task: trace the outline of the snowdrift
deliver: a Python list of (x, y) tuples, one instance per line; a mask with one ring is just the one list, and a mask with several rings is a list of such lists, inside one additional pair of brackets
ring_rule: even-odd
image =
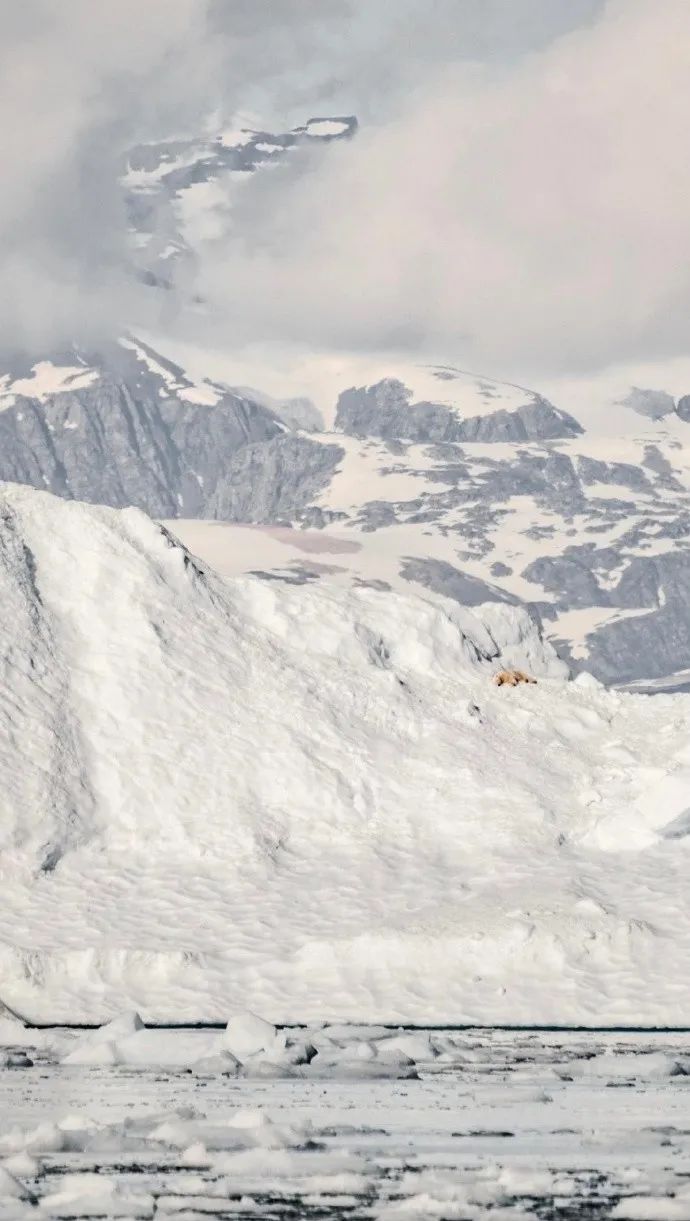
[[(366, 588), (298, 587), (250, 578), (225, 581), (203, 567), (165, 530), (136, 510), (119, 511), (68, 502), (8, 484), (0, 494), (0, 584), (3, 605), (0, 767), (0, 1000), (34, 1021), (99, 1020), (133, 1007), (150, 1020), (222, 1019), (247, 1005), (275, 1022), (324, 1018), (432, 1022), (687, 1022), (690, 1013), (687, 837), (690, 832), (690, 700), (683, 696), (641, 697), (608, 692), (584, 675), (574, 683), (523, 609), (497, 604), (466, 610)], [(515, 665), (539, 679), (535, 686), (495, 687), (493, 673)]]

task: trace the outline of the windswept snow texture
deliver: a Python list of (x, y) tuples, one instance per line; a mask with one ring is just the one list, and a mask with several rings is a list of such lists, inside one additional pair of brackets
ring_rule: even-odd
[[(4, 615), (0, 761), (0, 975), (4, 1003), (32, 1020), (100, 1020), (128, 1006), (155, 1020), (217, 1018), (247, 1006), (273, 1021), (320, 1018), (434, 1021), (684, 1023), (689, 1005), (690, 900), (687, 885), (690, 700), (683, 696), (643, 697), (609, 692), (583, 676), (573, 683), (522, 607), (496, 604), (468, 609), (365, 588), (291, 586), (249, 578), (226, 582), (196, 563), (173, 537), (138, 511), (94, 508), (11, 485), (1, 492), (0, 567)], [(537, 685), (498, 689), (491, 676), (513, 665), (538, 678)]]

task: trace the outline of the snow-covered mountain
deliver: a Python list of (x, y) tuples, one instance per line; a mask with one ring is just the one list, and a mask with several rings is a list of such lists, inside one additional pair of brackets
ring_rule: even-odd
[(96, 353), (73, 350), (34, 363), (16, 363), (0, 377), (0, 479), (24, 482), (67, 497), (119, 506), (135, 505), (159, 516), (206, 514), (208, 505), (241, 447), (282, 435), (287, 426), (273, 410), (205, 380), (191, 381), (181, 370), (143, 344), (126, 336)]
[[(3, 605), (0, 771), (1, 834), (0, 999), (26, 1016), (46, 1020), (98, 1019), (132, 1005), (152, 1018), (221, 1018), (239, 1004), (281, 1019), (328, 1016), (456, 1021), (684, 1022), (688, 1004), (685, 976), (690, 921), (685, 858), (688, 817), (690, 699), (684, 696), (642, 697), (610, 692), (582, 676), (573, 683), (523, 608), (495, 604), (469, 609), (378, 590), (221, 578), (197, 563), (172, 535), (137, 511), (85, 506), (24, 487), (6, 486), (0, 502), (0, 577)], [(498, 687), (491, 680), (499, 667), (518, 665), (539, 680), (534, 686)]]
[(616, 435), (599, 435), (533, 392), (446, 369), (406, 370), (403, 377), (345, 390), (339, 396), (333, 432), (284, 435), (265, 445), (249, 445), (237, 456), (234, 478), (226, 481), (212, 508), (214, 517), (282, 528), (247, 533), (184, 522), (178, 528), (190, 547), (228, 574), (258, 570), (291, 581), (369, 582), (398, 589), (410, 582), (467, 605), (492, 599), (530, 605), (544, 620), (546, 632), (573, 666), (585, 666), (607, 682), (669, 681), (690, 669), (690, 434), (683, 398), (657, 419), (626, 407), (627, 430)]
[[(271, 579), (427, 590), (465, 605), (492, 600), (528, 604), (571, 667), (585, 666), (607, 682), (671, 685), (690, 675), (690, 395), (629, 386), (609, 400), (570, 401), (440, 364), (420, 366), (394, 355), (316, 356), (288, 377), (258, 357), (181, 342), (179, 334), (119, 336), (94, 351), (41, 352), (0, 363), (0, 479), (23, 482), (71, 498), (122, 507), (132, 504), (161, 519), (181, 519), (178, 529), (193, 551), (230, 576), (253, 571)], [(189, 303), (195, 267), (233, 219), (228, 200), (250, 173), (266, 171), (304, 145), (354, 137), (354, 118), (316, 118), (285, 134), (271, 134), (243, 121), (199, 138), (144, 145), (131, 151), (122, 177), (131, 221), (132, 259), (154, 295)]]
[[(9, 369), (0, 379), (0, 477), (92, 502), (138, 507), (162, 519), (182, 518), (179, 530), (190, 548), (228, 575), (253, 572), (292, 582), (329, 581), (400, 588), (421, 586), (466, 605), (491, 600), (526, 604), (542, 617), (549, 636), (572, 666), (585, 666), (607, 682), (675, 682), (690, 669), (690, 422), (683, 397), (655, 416), (639, 409), (639, 396), (623, 408), (619, 433), (602, 435), (532, 391), (441, 367), (409, 366), (358, 387), (343, 387), (331, 407), (329, 432), (309, 400), (276, 397), (202, 376), (198, 358), (191, 373), (138, 338), (127, 336), (96, 354), (75, 351)], [(261, 530), (218, 529), (217, 522), (261, 526)]]

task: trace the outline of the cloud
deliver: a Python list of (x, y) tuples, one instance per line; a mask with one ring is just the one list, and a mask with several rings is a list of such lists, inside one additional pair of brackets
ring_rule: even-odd
[(453, 361), (517, 379), (591, 371), (613, 362), (666, 360), (687, 351), (690, 167), (683, 153), (689, 113), (690, 15), (686, 0), (567, 0), (171, 0), (74, 0), (59, 6), (49, 0), (7, 1), (0, 47), (0, 162), (3, 182), (0, 194), (0, 343), (35, 348), (104, 336), (151, 317), (154, 295), (131, 278), (126, 217), (117, 183), (125, 150), (138, 140), (200, 131), (212, 109), (229, 116), (238, 107), (256, 108), (276, 121), (297, 122), (315, 113), (357, 111), (363, 123), (356, 141), (303, 150), (286, 165), (259, 175), (226, 197), (226, 233), (206, 247), (196, 290), (209, 301), (203, 325), (223, 345), (277, 344), (304, 352), (391, 350)]
[[(0, 165), (3, 171), (0, 198), (0, 341), (5, 349), (18, 346), (33, 348), (104, 335), (150, 312), (150, 296), (130, 277), (127, 224), (117, 181), (125, 149), (138, 140), (199, 131), (210, 111), (229, 114), (237, 107), (254, 107), (292, 122), (323, 109), (357, 109), (366, 120), (390, 123), (378, 146), (363, 140), (356, 169), (360, 208), (369, 211), (371, 193), (381, 178), (372, 163), (409, 120), (406, 114), (396, 119), (403, 96), (460, 60), (489, 58), (504, 62), (546, 42), (565, 26), (593, 15), (602, 0), (571, 0), (564, 6), (549, 0), (274, 0), (75, 0), (59, 4), (52, 0), (5, 0), (0, 47)], [(313, 168), (316, 193), (313, 205), (308, 204), (307, 181), (288, 183), (288, 215), (295, 226), (306, 208), (327, 244), (331, 239), (317, 209), (332, 206), (329, 182), (350, 171), (334, 162)], [(249, 310), (261, 331), (282, 327), (279, 314), (262, 316), (257, 297)], [(276, 268), (276, 285), (293, 283), (297, 268), (280, 259)], [(302, 319), (307, 342), (315, 294), (306, 293)], [(251, 270), (234, 249), (227, 252), (239, 274), (251, 281)], [(269, 233), (276, 221), (275, 195), (261, 202), (262, 215), (272, 210)], [(250, 224), (247, 239), (257, 253), (258, 233)], [(263, 266), (259, 279), (270, 290), (270, 268)], [(379, 213), (392, 202), (386, 190), (377, 205)], [(352, 283), (343, 283), (343, 305), (353, 292)]]
[(215, 26), (227, 36), (228, 78), (241, 82), (244, 105), (297, 124), (313, 112), (312, 107), (356, 113), (360, 119), (377, 124), (397, 109), (401, 97), (442, 66), (458, 62), (506, 62), (549, 43), (555, 36), (592, 18), (602, 8), (603, 0), (362, 0), (226, 0), (218, 0), (213, 9)]
[(23, 0), (22, 5), (4, 4), (0, 52), (0, 166), (3, 174), (0, 195), (0, 332), (4, 346), (35, 346), (108, 329), (132, 308), (136, 290), (127, 271), (127, 224), (116, 182), (123, 149), (143, 131), (171, 126), (183, 116), (192, 120), (208, 106), (207, 91), (217, 65), (206, 22), (206, 4), (196, 0), (151, 0), (146, 5), (132, 0), (72, 0), (61, 6), (49, 0)]
[(237, 340), (281, 341), (317, 348), (392, 348), (448, 359), (513, 377), (592, 370), (615, 361), (672, 357), (687, 350), (687, 321), (690, 311), (690, 163), (683, 153), (690, 119), (690, 11), (686, 0), (610, 0), (596, 20), (520, 58), (510, 54), (491, 63), (444, 62), (438, 53), (415, 57), (409, 92), (378, 125), (365, 126), (355, 141), (306, 152), (283, 168), (259, 175), (228, 200), (231, 234), (211, 248), (199, 287)]

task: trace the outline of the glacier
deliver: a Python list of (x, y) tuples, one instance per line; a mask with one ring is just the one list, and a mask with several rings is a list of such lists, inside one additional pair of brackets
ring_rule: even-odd
[[(324, 584), (295, 586), (248, 577), (224, 580), (140, 510), (92, 506), (9, 483), (0, 492), (0, 578), (3, 600), (0, 783), (0, 1002), (30, 1021), (99, 1021), (130, 1007), (150, 1021), (220, 1020), (247, 1006), (274, 1022), (324, 1019), (431, 1022), (685, 1024), (690, 996), (685, 974), (690, 930), (685, 857), (690, 816), (690, 700), (682, 695), (640, 696), (608, 690), (586, 673), (573, 679), (524, 607), (496, 603), (466, 608), (407, 593)], [(521, 667), (537, 684), (498, 688), (492, 679), (504, 667)]]

